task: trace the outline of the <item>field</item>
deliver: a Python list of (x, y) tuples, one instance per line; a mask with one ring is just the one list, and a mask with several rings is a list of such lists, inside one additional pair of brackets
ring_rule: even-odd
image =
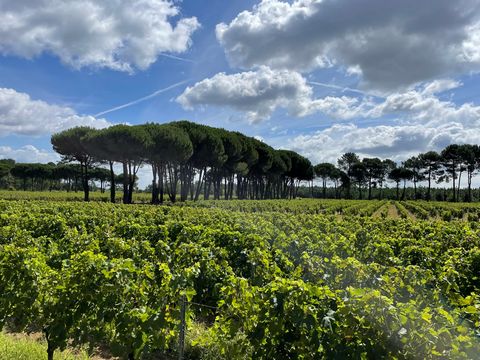
[[(0, 325), (10, 333), (32, 333), (44, 338), (41, 343), (35, 343), (51, 355), (81, 347), (97, 358), (119, 357), (133, 359), (178, 359), (180, 331), (185, 308), (185, 359), (453, 359), (476, 359), (480, 351), (480, 205), (456, 203), (326, 200), (205, 201), (170, 206), (116, 205), (101, 202), (81, 203), (59, 194), (28, 200), (19, 196), (0, 201)], [(9, 355), (1, 347), (1, 343), (19, 344), (14, 335), (3, 334), (0, 338), (0, 357)], [(67, 355), (83, 360), (85, 355)]]

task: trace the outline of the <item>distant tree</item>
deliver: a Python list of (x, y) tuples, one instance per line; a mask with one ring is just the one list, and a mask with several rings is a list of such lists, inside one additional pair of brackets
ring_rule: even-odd
[(291, 170), (291, 161), (290, 157), (286, 158), (281, 150), (274, 150), (272, 164), (267, 177), (267, 188), (266, 192), (268, 198), (277, 198), (281, 197), (281, 192), (282, 184), (284, 176), (287, 172)]
[(104, 186), (105, 183), (110, 180), (110, 171), (107, 169), (99, 167), (96, 167), (91, 170), (91, 172), (90, 176), (91, 180), (99, 181), (100, 183), (100, 192), (103, 193), (105, 189)]
[(283, 154), (288, 154), (292, 165), (289, 171), (286, 172), (286, 177), (288, 185), (289, 184), (286, 188), (287, 192), (284, 197), (287, 198), (296, 198), (298, 191), (299, 186), (301, 181), (308, 181), (313, 179), (314, 173), (313, 167), (308, 159), (302, 156), (295, 152), (291, 151), (283, 150)]
[[(471, 189), (472, 179), (474, 175), (479, 170), (480, 156), (480, 146), (476, 145), (465, 144), (460, 146), (460, 153), (462, 160), (463, 166), (467, 172), (467, 195), (466, 200), (470, 203), (472, 200), (472, 194)], [(457, 194), (457, 198), (459, 198), (460, 190), (460, 176), (459, 178)]]
[(347, 186), (346, 190), (347, 192), (346, 197), (349, 198), (351, 197), (351, 184), (352, 176), (351, 172), (354, 165), (360, 162), (360, 159), (357, 154), (356, 154), (352, 152), (348, 152), (344, 154), (337, 160), (337, 162), (339, 169), (343, 171), (348, 176), (350, 181), (345, 185)]
[(414, 187), (414, 199), (418, 199), (417, 188), (417, 182), (425, 180), (424, 176), (422, 172), (423, 166), (422, 161), (419, 157), (415, 156), (413, 156), (406, 160), (403, 164), (404, 167), (412, 172), (412, 180)]
[(363, 185), (366, 183), (367, 179), (367, 170), (365, 164), (361, 162), (356, 162), (358, 163), (353, 164), (350, 169), (350, 174), (349, 174), (351, 178), (357, 185), (359, 193), (359, 199), (363, 199)]
[[(265, 181), (268, 175), (272, 165), (275, 152), (273, 148), (261, 141), (254, 138), (249, 138), (254, 148), (258, 155), (258, 159), (256, 163), (252, 165), (249, 171), (249, 179), (251, 192), (250, 193), (250, 198), (255, 199), (263, 199), (265, 194)], [(290, 197), (295, 197), (295, 180), (300, 171), (301, 163), (300, 165), (301, 159), (291, 156), (292, 167), (286, 176), (291, 180), (289, 191)]]
[[(116, 180), (117, 178), (114, 171), (114, 162), (120, 162), (118, 154), (118, 137), (116, 136), (118, 129), (105, 128), (90, 134), (84, 138), (84, 142), (89, 149), (92, 155), (98, 162), (107, 163), (109, 167), (110, 195), (110, 201), (115, 204), (116, 201)], [(121, 184), (123, 181), (123, 177), (120, 182)]]
[(128, 204), (132, 203), (136, 175), (144, 160), (146, 155), (149, 138), (145, 130), (142, 126), (131, 126), (122, 124), (112, 126), (103, 130), (92, 136), (88, 137), (87, 142), (90, 144), (94, 143), (97, 144), (103, 143), (103, 147), (95, 146), (96, 154), (104, 157), (108, 156), (107, 161), (118, 162), (122, 164), (123, 172), (123, 203)]
[(36, 180), (38, 180), (38, 186), (41, 191), (44, 190), (45, 183), (49, 184), (49, 190), (51, 190), (51, 183), (54, 179), (55, 170), (56, 166), (54, 163), (50, 162), (51, 163), (43, 164), (34, 164), (33, 169), (33, 175)]
[(330, 176), (330, 178), (334, 185), (334, 188), (335, 198), (339, 198), (339, 188), (344, 186), (342, 185), (348, 185), (344, 182), (349, 182), (349, 179), (347, 175), (341, 170), (335, 167)]
[(333, 164), (329, 163), (321, 163), (314, 166), (314, 171), (316, 176), (321, 178), (322, 180), (322, 190), (323, 198), (326, 198), (326, 195), (327, 181), (332, 179), (335, 172), (336, 168)]
[(30, 178), (34, 178), (31, 169), (31, 164), (22, 163), (18, 163), (14, 165), (14, 166), (10, 171), (12, 175), (16, 178), (21, 180), (23, 185), (23, 190), (26, 191), (27, 189), (27, 182)]
[(441, 153), (442, 163), (447, 174), (442, 178), (448, 181), (450, 178), (452, 181), (452, 192), (453, 194), (452, 201), (457, 201), (456, 192), (456, 183), (457, 177), (460, 181), (459, 175), (462, 171), (463, 164), (462, 163), (462, 150), (459, 144), (451, 144), (446, 147)]
[(431, 182), (441, 176), (442, 169), (441, 166), (441, 156), (437, 152), (433, 151), (428, 151), (430, 152), (420, 154), (418, 157), (422, 168), (421, 171), (421, 175), (428, 181), (427, 196), (427, 200), (431, 200)]
[[(224, 188), (224, 193), (225, 199), (229, 198), (233, 189), (234, 176), (237, 164), (242, 160), (242, 144), (240, 139), (237, 134), (223, 129), (214, 129), (213, 131), (222, 141), (224, 152), (224, 161), (222, 161), (221, 165), (212, 168), (212, 177), (214, 188), (214, 198), (219, 199), (221, 195), (222, 184), (222, 180), (225, 179)], [(273, 170), (266, 179), (267, 182), (265, 191), (270, 193), (273, 179), (276, 175)]]
[(403, 167), (397, 167), (392, 170), (389, 175), (389, 179), (390, 179), (396, 182), (396, 196), (397, 200), (400, 200), (399, 195), (399, 185), (402, 180), (403, 182), (403, 190), (401, 199), (403, 200), (405, 197), (406, 187), (406, 183), (407, 181), (412, 179), (413, 177), (413, 172), (409, 169), (407, 169)]
[[(195, 192), (194, 199), (198, 200), (203, 185), (204, 191), (204, 197), (208, 200), (213, 179), (213, 174), (209, 171), (213, 168), (219, 168), (224, 164), (227, 159), (221, 136), (210, 127), (187, 121), (177, 121), (169, 124), (180, 128), (187, 133), (192, 144), (193, 152), (183, 167), (184, 174), (187, 178), (184, 185), (193, 189), (194, 183), (194, 178), (196, 171), (198, 174), (197, 186)], [(175, 175), (173, 172), (173, 184), (175, 181)], [(182, 193), (189, 193), (183, 189)]]
[[(170, 175), (170, 182), (175, 181), (175, 174), (178, 170), (179, 166), (186, 163), (193, 153), (193, 146), (188, 135), (182, 128), (169, 125), (151, 124), (147, 124), (143, 127), (150, 138), (148, 142), (147, 151), (145, 157), (152, 167), (152, 203), (159, 203), (163, 202), (164, 187), (168, 175)], [(173, 201), (175, 201), (176, 187), (172, 184), (170, 193)], [(182, 179), (183, 182), (190, 181), (184, 172)], [(186, 201), (186, 193), (181, 199)]]
[(16, 162), (12, 159), (0, 159), (0, 186), (6, 187), (8, 184), (8, 179), (11, 174), (10, 173), (11, 169), (14, 167), (15, 163)]
[(15, 163), (16, 162), (12, 159), (0, 159), (0, 178), (2, 178), (9, 175), (10, 174), (10, 170), (14, 167)]
[(365, 170), (365, 175), (368, 185), (368, 200), (372, 199), (372, 185), (384, 180), (384, 166), (382, 162), (379, 158), (365, 158), (361, 160)]
[(379, 175), (377, 179), (378, 182), (380, 186), (380, 189), (379, 198), (383, 198), (383, 185), (391, 171), (397, 167), (396, 163), (392, 160), (390, 159), (386, 159), (382, 161), (382, 163), (381, 172), (377, 175)]
[(72, 185), (76, 193), (77, 189), (78, 179), (81, 179), (82, 173), (80, 166), (76, 164), (71, 164), (59, 163), (54, 170), (54, 178), (60, 181), (65, 179), (66, 183), (67, 191), (68, 192), (72, 190)]
[(89, 170), (95, 161), (95, 159), (92, 155), (91, 151), (87, 146), (84, 140), (86, 137), (96, 131), (95, 129), (88, 127), (75, 127), (53, 135), (51, 138), (51, 142), (55, 151), (62, 155), (64, 160), (69, 162), (76, 161), (80, 163), (82, 174), (82, 180), (84, 195), (84, 201), (89, 201)]
[[(259, 154), (255, 147), (255, 143), (250, 140), (252, 139), (238, 132), (235, 132), (240, 141), (242, 148), (241, 155), (241, 159), (237, 164), (235, 172), (237, 177), (236, 190), (238, 199), (245, 199), (248, 195), (248, 188), (250, 180), (250, 173), (252, 168), (259, 161)], [(280, 197), (283, 197), (286, 192), (286, 175), (291, 169), (292, 164), (291, 161), (290, 153), (283, 150), (276, 150), (276, 154), (281, 157), (287, 168), (285, 172), (281, 176), (281, 184), (278, 184), (279, 187), (278, 192)]]
[(44, 164), (38, 163), (16, 163), (10, 172), (15, 177), (23, 181), (23, 189), (26, 190), (27, 186), (27, 180), (31, 180), (31, 190), (33, 191), (36, 189), (43, 190), (45, 183), (54, 180), (54, 174), (55, 164), (53, 163)]

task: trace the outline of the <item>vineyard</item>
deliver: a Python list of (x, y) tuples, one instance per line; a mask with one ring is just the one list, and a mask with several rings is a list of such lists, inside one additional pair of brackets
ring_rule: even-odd
[(170, 206), (117, 205), (100, 202), (84, 203), (50, 200), (0, 200), (0, 327), (9, 332), (41, 333), (46, 341), (45, 355), (52, 359), (54, 354), (66, 348), (81, 347), (126, 359), (177, 359), (184, 309), (186, 325), (184, 359), (203, 359), (476, 359), (480, 351), (480, 209), (477, 205), (457, 203), (327, 200), (201, 201)]

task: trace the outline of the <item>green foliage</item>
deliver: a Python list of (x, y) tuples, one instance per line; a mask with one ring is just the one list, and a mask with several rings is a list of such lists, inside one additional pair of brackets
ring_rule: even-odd
[[(177, 349), (181, 296), (187, 295), (187, 359), (309, 359), (315, 358), (474, 359), (479, 354), (480, 308), (480, 226), (466, 218), (449, 222), (431, 216), (427, 220), (409, 215), (399, 219), (372, 217), (374, 213), (392, 204), (381, 201), (327, 201), (299, 200), (238, 201), (199, 201), (190, 205), (155, 207), (39, 201), (0, 201), (0, 321), (2, 326), (25, 331), (43, 332), (51, 348), (59, 350), (71, 345), (95, 347), (101, 345), (115, 356), (135, 358), (174, 356)], [(474, 213), (479, 210), (472, 205), (443, 205), (453, 213)], [(417, 212), (407, 202), (403, 204), (414, 214), (431, 212), (432, 203), (416, 202)]]

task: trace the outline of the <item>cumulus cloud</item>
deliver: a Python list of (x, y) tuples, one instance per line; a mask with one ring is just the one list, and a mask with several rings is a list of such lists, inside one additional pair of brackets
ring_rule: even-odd
[(462, 85), (458, 81), (445, 79), (422, 84), (414, 89), (403, 92), (393, 93), (379, 101), (366, 100), (357, 105), (355, 117), (359, 119), (356, 123), (337, 123), (324, 129), (312, 133), (302, 134), (286, 140), (282, 138), (282, 145), (294, 150), (308, 157), (314, 162), (335, 162), (342, 153), (353, 151), (364, 157), (388, 157), (396, 161), (401, 161), (411, 156), (431, 150), (440, 150), (452, 143), (480, 143), (480, 106), (469, 103), (459, 105), (451, 101), (442, 101), (435, 95)]
[(76, 126), (88, 126), (98, 128), (108, 127), (110, 124), (106, 119), (96, 119), (96, 117), (79, 115), (72, 109), (67, 107), (49, 104), (43, 101), (31, 99), (28, 94), (18, 92), (12, 89), (4, 88), (0, 88), (0, 136), (5, 136), (13, 134), (36, 136), (50, 134)]
[(289, 140), (289, 147), (309, 157), (314, 161), (327, 161), (334, 162), (343, 152), (354, 151), (363, 156), (389, 157), (395, 160), (403, 160), (418, 153), (433, 150), (440, 150), (452, 143), (480, 143), (480, 107), (469, 103), (458, 105), (450, 101), (441, 101), (433, 94), (453, 87), (455, 83), (446, 81), (426, 84), (422, 87), (401, 93), (393, 93), (380, 102), (370, 106), (368, 110), (362, 112), (361, 116), (370, 119), (382, 119), (387, 116), (391, 119), (388, 124), (369, 126), (360, 121), (356, 124), (335, 124), (323, 130), (310, 134), (303, 134)]
[(211, 78), (205, 79), (186, 89), (176, 100), (185, 108), (190, 109), (196, 106), (210, 105), (231, 108), (237, 111), (245, 112), (250, 122), (257, 122), (269, 118), (277, 108), (285, 108), (291, 116), (302, 117), (321, 111), (335, 118), (349, 118), (359, 111), (357, 99), (348, 97), (327, 97), (320, 99), (314, 99), (312, 89), (298, 72), (286, 70), (273, 70), (266, 66), (262, 66), (256, 70), (228, 75), (224, 73), (217, 74)]
[(398, 90), (419, 82), (469, 71), (478, 71), (480, 67), (480, 2), (473, 0), (448, 0), (426, 1), (409, 0), (397, 1), (371, 0), (296, 0), (289, 2), (278, 0), (264, 0), (249, 11), (243, 11), (228, 24), (222, 23), (217, 25), (216, 34), (232, 65), (247, 68), (263, 65), (307, 72), (316, 68), (336, 65), (344, 67), (348, 73), (360, 76), (364, 86), (382, 90)]
[(136, 68), (145, 69), (155, 62), (158, 56), (163, 53), (181, 53), (187, 50), (191, 42), (191, 35), (200, 25), (195, 17), (179, 19), (174, 25), (170, 19), (179, 15), (180, 9), (168, 0), (66, 0), (62, 1), (40, 0), (0, 0), (0, 53), (32, 58), (45, 52), (58, 56), (63, 62), (76, 68), (87, 66), (101, 67), (124, 71), (131, 71)]
[(427, 126), (434, 126), (455, 123), (460, 123), (466, 127), (475, 127), (480, 125), (480, 107), (470, 103), (458, 105), (451, 101), (443, 101), (437, 98), (432, 92), (436, 87), (438, 89), (443, 85), (433, 82), (422, 88), (401, 93), (394, 93), (385, 98), (383, 102), (377, 104), (362, 115), (365, 117), (380, 118), (386, 115), (396, 115), (408, 122), (413, 122)]
[(461, 122), (465, 125), (470, 124), (476, 124), (480, 116), (480, 107), (467, 103), (459, 106), (450, 101), (443, 101), (436, 97), (437, 94), (459, 87), (462, 83), (449, 79), (442, 79), (423, 84), (413, 89), (402, 92), (395, 92), (383, 98), (366, 95), (361, 97), (335, 96), (328, 96), (321, 98), (314, 98), (313, 91), (304, 77), (298, 72), (287, 70), (276, 70), (263, 66), (256, 70), (228, 75), (224, 73), (217, 74), (211, 78), (205, 79), (186, 89), (176, 100), (186, 109), (193, 109), (193, 107), (210, 105), (228, 108), (245, 113), (249, 121), (257, 122), (270, 118), (277, 108), (285, 108), (290, 116), (299, 117), (320, 113), (334, 119), (347, 120), (352, 119), (381, 118), (385, 116), (400, 116), (406, 121), (413, 120), (425, 123), (440, 120), (448, 122)]
[(441, 93), (450, 90), (460, 87), (463, 85), (461, 82), (451, 79), (439, 79), (433, 81), (425, 86), (423, 90), (423, 94), (430, 95)]
[(336, 124), (326, 129), (309, 134), (300, 135), (290, 139), (286, 142), (286, 146), (308, 157), (314, 162), (335, 162), (341, 154), (351, 151), (358, 153), (361, 157), (378, 157), (383, 158), (388, 157), (396, 161), (401, 161), (411, 156), (418, 155), (418, 153), (433, 150), (440, 150), (452, 143), (480, 143), (480, 126), (473, 128), (466, 127), (459, 123), (453, 123), (436, 126), (425, 126), (421, 124), (401, 125), (383, 125), (363, 127), (352, 124)]
[(32, 145), (26, 145), (19, 148), (14, 148), (7, 146), (0, 146), (0, 159), (13, 159), (18, 162), (41, 163), (56, 162), (60, 160), (60, 156), (53, 152), (39, 149)]

